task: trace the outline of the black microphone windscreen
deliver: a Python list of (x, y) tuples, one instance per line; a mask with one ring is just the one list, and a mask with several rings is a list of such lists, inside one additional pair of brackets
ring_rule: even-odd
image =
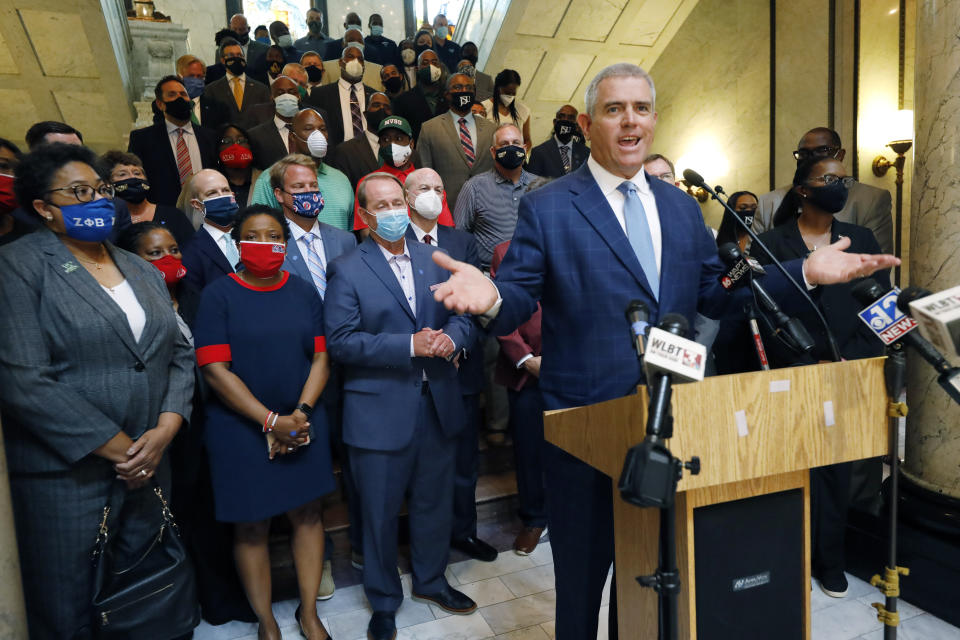
[(741, 252), (735, 243), (729, 242), (721, 245), (718, 250), (718, 255), (725, 265), (729, 267), (733, 265), (741, 256)]
[(638, 314), (641, 320), (646, 320), (649, 316), (649, 307), (641, 300), (635, 299), (630, 302), (627, 308), (626, 313), (628, 318), (634, 314)]
[(912, 317), (912, 311), (909, 306), (910, 303), (921, 298), (931, 295), (933, 293), (920, 287), (912, 286), (905, 289), (899, 294), (897, 302), (897, 308), (903, 313)]
[(887, 292), (873, 279), (868, 278), (856, 284), (851, 290), (851, 294), (863, 305), (870, 305)]
[(688, 168), (683, 171), (683, 176), (686, 181), (692, 186), (696, 187), (700, 187), (704, 186), (704, 179), (700, 174), (693, 170)]
[(663, 316), (658, 324), (658, 328), (663, 330), (685, 338), (689, 328), (689, 324), (685, 316), (675, 313), (668, 313)]

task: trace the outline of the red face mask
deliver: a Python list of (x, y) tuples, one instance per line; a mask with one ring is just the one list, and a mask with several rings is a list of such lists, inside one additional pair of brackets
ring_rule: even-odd
[(219, 156), (222, 163), (225, 167), (233, 169), (243, 169), (249, 166), (253, 159), (252, 150), (235, 143), (220, 152)]
[(183, 265), (180, 258), (168, 254), (151, 262), (163, 275), (165, 283), (169, 285), (179, 282), (186, 274), (187, 270)]
[(0, 173), (0, 215), (6, 214), (18, 207), (13, 187), (14, 181), (14, 177)]
[(241, 241), (239, 249), (240, 259), (247, 271), (256, 278), (266, 278), (276, 275), (282, 266), (285, 258), (285, 243)]

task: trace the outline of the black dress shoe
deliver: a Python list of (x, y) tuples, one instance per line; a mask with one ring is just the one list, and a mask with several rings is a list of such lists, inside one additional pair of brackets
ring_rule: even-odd
[(368, 640), (394, 640), (397, 635), (395, 620), (395, 614), (392, 612), (378, 612), (374, 611), (368, 625), (367, 636)]
[(487, 543), (474, 536), (470, 536), (462, 539), (453, 539), (450, 546), (474, 559), (487, 562), (492, 562), (496, 560), (498, 556), (497, 550)]
[(477, 609), (477, 605), (473, 600), (463, 593), (454, 589), (448, 585), (439, 592), (432, 594), (422, 594), (412, 593), (412, 600), (423, 602), (429, 604), (435, 604), (451, 614), (465, 615), (469, 614)]

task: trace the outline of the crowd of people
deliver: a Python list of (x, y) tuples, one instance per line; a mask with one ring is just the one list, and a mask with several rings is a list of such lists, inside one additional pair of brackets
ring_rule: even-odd
[[(338, 461), (349, 510), (351, 557), (373, 611), (367, 637), (391, 640), (403, 594), (397, 568), (401, 507), (409, 516), (413, 597), (456, 614), (472, 613), (478, 605), (444, 578), (450, 549), (490, 562), (499, 552), (477, 535), (476, 491), (479, 437), (514, 446), (522, 529), (515, 534), (514, 553), (530, 554), (550, 529), (557, 578), (558, 636), (589, 638), (612, 551), (609, 479), (544, 442), (542, 411), (622, 396), (642, 380), (637, 363), (612, 350), (628, 335), (622, 326), (624, 291), (642, 290), (652, 305), (670, 296), (680, 313), (712, 315), (683, 282), (660, 281), (660, 274), (694, 266), (676, 257), (692, 249), (705, 270), (716, 270), (716, 245), (731, 241), (763, 261), (730, 217), (711, 238), (695, 201), (679, 188), (670, 159), (652, 154), (654, 83), (639, 67), (615, 64), (592, 82), (583, 114), (570, 104), (557, 109), (550, 138), (535, 145), (517, 71), (480, 72), (475, 43), (454, 44), (445, 15), (398, 44), (384, 35), (382, 17), (347, 15), (340, 40), (325, 36), (320, 11), (307, 11), (308, 35), (295, 41), (282, 21), (254, 31), (240, 13), (217, 35), (217, 61), (187, 55), (155, 85), (154, 124), (131, 132), (128, 148), (96, 156), (69, 123), (41, 121), (26, 131), (27, 153), (0, 139), (0, 402), (31, 635), (38, 638), (82, 637), (90, 629), (91, 550), (103, 505), (118, 481), (126, 486), (116, 551), (133, 558), (155, 535), (160, 512), (150, 507), (155, 487), (167, 492), (193, 556), (204, 618), (216, 624), (235, 619), (259, 622), (260, 638), (281, 637), (271, 606), (269, 538), (273, 518), (287, 516), (300, 600), (296, 617), (305, 638), (327, 638), (314, 604), (335, 595), (321, 498), (335, 490), (334, 461)], [(770, 194), (734, 193), (729, 203), (781, 260), (805, 259), (846, 236), (861, 255), (890, 250), (890, 200), (847, 177), (837, 133), (815, 128), (799, 141), (794, 184)], [(814, 572), (832, 595), (843, 595), (842, 525), (851, 491), (849, 464), (815, 473)], [(849, 312), (849, 284), (832, 284), (884, 265), (859, 255), (862, 267), (833, 278), (842, 258), (807, 260), (802, 277), (823, 289), (818, 299), (847, 358), (874, 356), (880, 349)], [(728, 316), (719, 322), (715, 365), (721, 373), (757, 369), (747, 350), (731, 347), (744, 339), (742, 317)], [(826, 359), (826, 335), (816, 333), (815, 359)], [(627, 100), (609, 98), (615, 89), (636, 93)], [(695, 248), (668, 246), (668, 234)], [(478, 293), (492, 277), (499, 291)]]

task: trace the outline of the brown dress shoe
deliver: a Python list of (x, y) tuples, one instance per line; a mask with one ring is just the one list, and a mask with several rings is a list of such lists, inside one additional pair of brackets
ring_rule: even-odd
[(545, 529), (544, 527), (525, 527), (517, 536), (513, 545), (513, 549), (517, 555), (526, 556), (533, 552), (537, 546)]

